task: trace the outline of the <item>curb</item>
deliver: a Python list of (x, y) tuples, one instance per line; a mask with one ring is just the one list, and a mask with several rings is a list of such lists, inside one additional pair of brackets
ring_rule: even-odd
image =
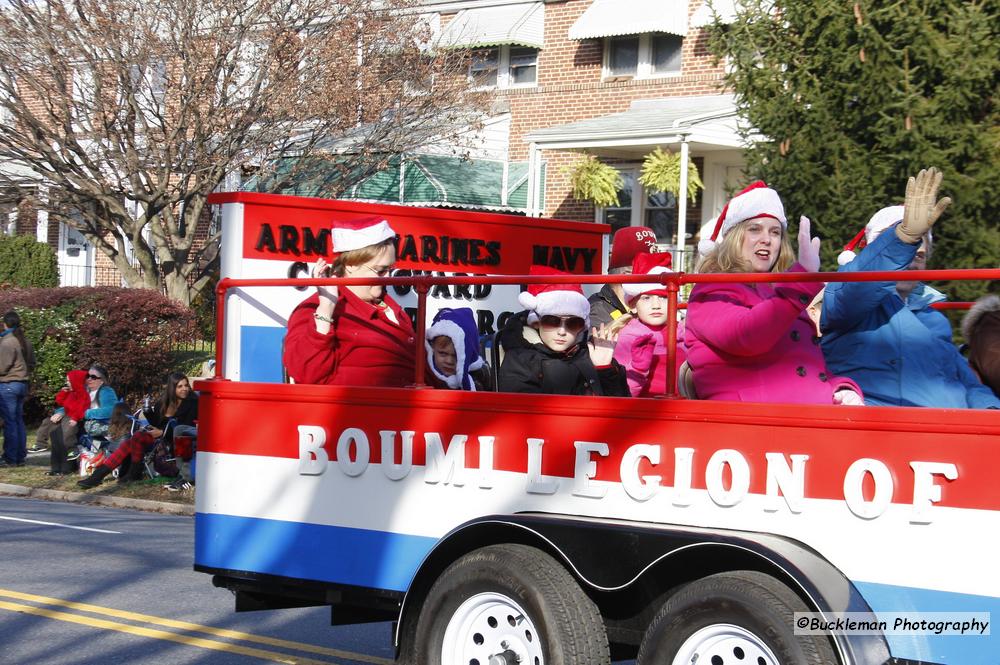
[(185, 504), (93, 494), (34, 488), (10, 484), (0, 483), (0, 495), (12, 496), (37, 499), (78, 503), (167, 514), (189, 516), (194, 516), (194, 505)]

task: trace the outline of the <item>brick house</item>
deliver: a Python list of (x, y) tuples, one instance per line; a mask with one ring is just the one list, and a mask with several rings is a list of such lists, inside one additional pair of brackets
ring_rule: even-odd
[[(673, 250), (680, 265), (701, 232), (711, 226), (733, 188), (741, 184), (743, 160), (734, 103), (723, 87), (724, 66), (714, 64), (699, 26), (706, 22), (707, 8), (701, 0), (420, 0), (442, 44), (468, 52), (468, 80), (495, 93), (494, 111), (470, 140), (463, 160), (440, 150), (398, 157), (388, 169), (352, 186), (347, 198), (433, 206), (449, 206), (610, 223), (615, 228), (631, 225), (652, 226), (663, 248)], [(40, 183), (37, 189), (0, 197), (0, 232), (32, 233), (57, 251), (63, 285), (121, 284), (121, 279), (110, 260), (67, 225), (49, 219), (46, 210), (54, 198)], [(644, 157), (657, 146), (690, 155), (706, 188), (681, 210), (672, 194), (645, 191), (637, 178)], [(586, 151), (621, 171), (625, 184), (618, 207), (604, 209), (573, 198), (565, 169)]]
[[(698, 0), (423, 0), (444, 45), (469, 51), (469, 80), (496, 92), (495, 114), (488, 120), (475, 148), (464, 162), (433, 155), (403, 156), (402, 165), (359, 184), (350, 193), (352, 198), (429, 205), (443, 205), (609, 223), (616, 228), (629, 225), (651, 225), (664, 248), (675, 250), (682, 243), (689, 252), (694, 238), (715, 219), (732, 189), (741, 183), (743, 161), (733, 98), (723, 89), (724, 66), (714, 64), (699, 26), (706, 24), (709, 9)], [(679, 211), (674, 195), (644, 190), (637, 177), (644, 157), (657, 146), (691, 156), (706, 187), (695, 201)], [(584, 151), (621, 170), (625, 185), (619, 207), (603, 209), (573, 198), (566, 170)], [(678, 242), (678, 228), (685, 232), (684, 243)], [(401, 185), (385, 189), (387, 180)]]

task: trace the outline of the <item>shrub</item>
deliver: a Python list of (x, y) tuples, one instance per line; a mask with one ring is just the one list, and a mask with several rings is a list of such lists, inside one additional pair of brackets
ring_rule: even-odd
[(22, 319), (26, 335), (35, 348), (38, 363), (32, 379), (32, 391), (42, 412), (52, 407), (54, 394), (64, 383), (66, 372), (74, 368), (84, 368), (95, 362), (105, 366), (117, 391), (133, 405), (146, 392), (157, 393), (171, 368), (173, 346), (193, 340), (196, 319), (190, 310), (151, 290), (99, 287), (94, 288), (12, 289), (0, 292), (0, 312), (16, 308)]
[(55, 287), (59, 285), (59, 276), (56, 252), (47, 244), (38, 242), (30, 236), (17, 235), (15, 236), (0, 236), (0, 286), (29, 287)]

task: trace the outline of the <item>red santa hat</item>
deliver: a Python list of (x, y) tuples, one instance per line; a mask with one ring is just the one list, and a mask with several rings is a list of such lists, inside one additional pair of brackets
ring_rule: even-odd
[[(590, 304), (583, 292), (581, 286), (577, 284), (530, 284), (526, 291), (519, 294), (519, 303), (537, 317), (549, 315), (564, 316), (577, 316), (589, 322)], [(529, 275), (548, 276), (568, 275), (570, 274), (546, 266), (532, 265), (529, 270)], [(535, 318), (529, 316), (529, 323)]]
[(374, 245), (394, 237), (396, 234), (385, 219), (379, 216), (366, 216), (349, 220), (341, 220), (334, 222), (332, 232), (333, 252), (340, 253)]
[[(633, 275), (645, 274), (652, 275), (657, 275), (671, 272), (672, 255), (668, 252), (651, 254), (640, 254), (636, 256), (633, 265)], [(668, 292), (665, 285), (657, 283), (631, 283), (622, 285), (627, 302), (631, 302), (643, 294), (667, 296)]]
[(699, 253), (704, 256), (715, 250), (717, 242), (722, 240), (729, 230), (739, 223), (749, 219), (764, 217), (776, 219), (782, 224), (783, 229), (787, 229), (787, 223), (782, 203), (776, 191), (767, 187), (763, 181), (756, 181), (740, 192), (729, 201), (723, 209), (716, 223), (711, 239), (702, 239), (698, 246)]
[(897, 205), (883, 208), (873, 215), (865, 227), (849, 243), (844, 246), (844, 251), (839, 254), (837, 260), (839, 265), (845, 265), (849, 263), (856, 257), (856, 253), (872, 242), (884, 231), (902, 220), (905, 206)]

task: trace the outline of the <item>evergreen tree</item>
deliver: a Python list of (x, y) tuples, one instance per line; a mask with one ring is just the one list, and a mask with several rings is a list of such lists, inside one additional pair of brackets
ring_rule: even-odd
[[(938, 166), (945, 174), (942, 192), (955, 202), (935, 228), (935, 245), (930, 268), (998, 267), (1000, 257), (1000, 135), (997, 97), (1000, 69), (1000, 0), (965, 2), (956, 0), (825, 2), (809, 0), (745, 0), (733, 24), (715, 24), (708, 32), (712, 50), (731, 64), (727, 82), (736, 95), (740, 112), (758, 139), (747, 152), (747, 173), (764, 179), (782, 195), (789, 218), (808, 215), (824, 241), (824, 269), (836, 269), (836, 256), (878, 208), (902, 202), (906, 178), (925, 166)], [(949, 285), (952, 297), (969, 300), (986, 291), (986, 284), (969, 282)]]

